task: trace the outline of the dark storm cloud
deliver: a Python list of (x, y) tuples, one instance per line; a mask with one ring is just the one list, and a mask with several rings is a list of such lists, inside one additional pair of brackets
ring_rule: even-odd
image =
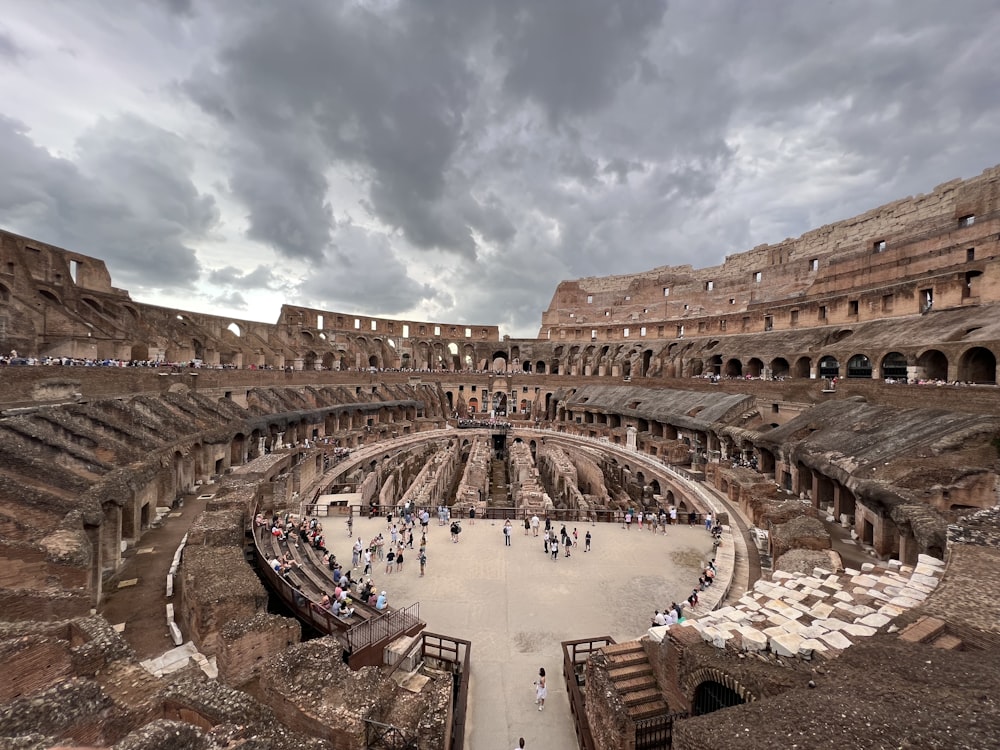
[(504, 86), (511, 95), (532, 99), (553, 118), (596, 110), (610, 103), (615, 97), (617, 88), (640, 72), (644, 48), (663, 19), (667, 4), (664, 0), (557, 0), (553, 2), (509, 2), (500, 6), (496, 52), (505, 63)]
[(352, 225), (337, 226), (334, 244), (323, 264), (314, 269), (299, 286), (297, 295), (315, 307), (348, 312), (355, 311), (372, 315), (394, 315), (413, 309), (422, 303), (440, 298), (441, 294), (429, 285), (419, 283), (410, 277), (405, 264), (394, 254), (386, 237)]
[(198, 192), (188, 177), (191, 166), (178, 137), (132, 117), (101, 122), (79, 139), (77, 161), (58, 158), (33, 143), (24, 125), (0, 116), (0, 161), (4, 166), (4, 179), (0, 181), (0, 222), (12, 230), (106, 260), (116, 282), (158, 289), (181, 287), (198, 280), (199, 260), (187, 240), (205, 235), (219, 219), (213, 199)]

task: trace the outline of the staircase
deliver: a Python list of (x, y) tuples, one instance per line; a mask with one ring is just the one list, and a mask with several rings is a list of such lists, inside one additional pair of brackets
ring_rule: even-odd
[(493, 458), (491, 461), (490, 474), (490, 505), (494, 507), (507, 507), (511, 504), (508, 495), (507, 487), (506, 464), (502, 459)]
[(666, 714), (670, 711), (657, 685), (652, 669), (642, 645), (636, 641), (605, 646), (602, 650), (608, 660), (608, 674), (626, 708), (629, 718), (636, 721)]

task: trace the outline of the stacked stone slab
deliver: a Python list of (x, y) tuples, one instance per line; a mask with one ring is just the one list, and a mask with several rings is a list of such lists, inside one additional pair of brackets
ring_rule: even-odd
[(922, 603), (939, 584), (945, 563), (933, 557), (920, 555), (916, 566), (903, 566), (892, 560), (886, 568), (867, 563), (859, 570), (849, 568), (839, 573), (816, 567), (812, 574), (775, 572), (771, 581), (760, 580), (733, 606), (724, 607), (702, 617), (685, 621), (681, 626), (696, 629), (703, 639), (719, 648), (732, 648), (784, 658), (832, 657), (862, 639), (892, 625), (897, 617)]

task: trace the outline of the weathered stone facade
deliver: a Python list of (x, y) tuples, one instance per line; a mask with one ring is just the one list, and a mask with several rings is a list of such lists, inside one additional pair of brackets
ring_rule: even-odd
[[(637, 275), (562, 282), (544, 316), (539, 339), (501, 339), (497, 327), (398, 321), (286, 306), (274, 325), (139, 304), (113, 285), (103, 261), (0, 232), (0, 354), (12, 349), (45, 365), (0, 367), (0, 607), (0, 653), (18, 675), (0, 698), (2, 736), (133, 746), (219, 747), (253, 738), (271, 748), (353, 746), (363, 711), (395, 705), (390, 688), (371, 676), (371, 690), (385, 698), (350, 707), (342, 696), (311, 704), (308, 684), (273, 697), (274, 709), (195, 673), (164, 682), (144, 673), (103, 619), (85, 617), (121, 569), (123, 548), (135, 547), (162, 511), (209, 480), (222, 487), (191, 531), (178, 584), (178, 618), (204, 650), (218, 653), (223, 682), (242, 685), (295, 668), (295, 654), (339, 666), (336, 647), (299, 644), (289, 622), (262, 616), (265, 592), (242, 559), (242, 535), (256, 502), (266, 512), (290, 506), (325, 475), (335, 451), (413, 438), (375, 463), (344, 462), (332, 480), (378, 505), (451, 503), (451, 487), (465, 474), (464, 492), (485, 490), (482, 448), (464, 450), (459, 431), (444, 432), (452, 417), (499, 411), (511, 424), (505, 459), (512, 506), (538, 512), (587, 513), (632, 507), (699, 511), (705, 506), (676, 477), (704, 479), (756, 523), (795, 529), (832, 516), (880, 561), (913, 566), (921, 554), (950, 561), (947, 574), (922, 608), (947, 620), (947, 635), (980, 655), (962, 662), (986, 686), (996, 659), (996, 523), (975, 510), (996, 506), (1000, 404), (996, 391), (1000, 333), (1000, 167), (971, 180), (953, 183), (784, 242), (732, 256), (715, 269), (661, 268)], [(676, 724), (675, 748), (708, 748), (727, 731), (731, 742), (749, 721), (765, 746), (779, 745), (784, 710), (821, 724), (827, 708), (858, 700), (860, 652), (869, 653), (913, 708), (922, 676), (856, 646), (819, 672), (814, 664), (781, 665), (710, 643), (688, 628), (650, 656), (667, 706), (688, 707), (700, 682), (708, 678), (769, 709), (755, 715), (740, 707)], [(618, 707), (595, 698), (588, 706), (611, 748), (627, 728)], [(963, 717), (961, 686), (937, 652), (930, 658), (948, 693), (940, 705)], [(776, 553), (823, 541), (800, 530), (775, 536)], [(450, 688), (444, 679), (418, 711), (443, 717)], [(917, 665), (916, 647), (884, 635), (885, 652)], [(348, 727), (333, 746), (316, 738), (331, 721)], [(442, 740), (443, 719), (427, 727), (428, 748)], [(992, 718), (966, 730), (972, 747), (984, 727), (997, 729)], [(262, 651), (278, 650), (263, 668)], [(820, 689), (802, 688), (810, 675)]]

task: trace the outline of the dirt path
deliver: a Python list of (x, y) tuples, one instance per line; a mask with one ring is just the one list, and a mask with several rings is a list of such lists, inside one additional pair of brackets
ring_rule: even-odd
[[(199, 496), (215, 493), (215, 486), (208, 485), (198, 489), (198, 494), (185, 495), (183, 507), (176, 509), (163, 518), (162, 526), (146, 531), (137, 546), (126, 553), (124, 563), (117, 575), (105, 584), (105, 592), (99, 612), (114, 626), (125, 624), (123, 635), (140, 659), (153, 658), (174, 647), (168, 631), (166, 616), (166, 604), (172, 600), (166, 598), (166, 578), (176, 550), (194, 518), (205, 509), (207, 500), (200, 500)], [(136, 579), (135, 585), (118, 586)]]

